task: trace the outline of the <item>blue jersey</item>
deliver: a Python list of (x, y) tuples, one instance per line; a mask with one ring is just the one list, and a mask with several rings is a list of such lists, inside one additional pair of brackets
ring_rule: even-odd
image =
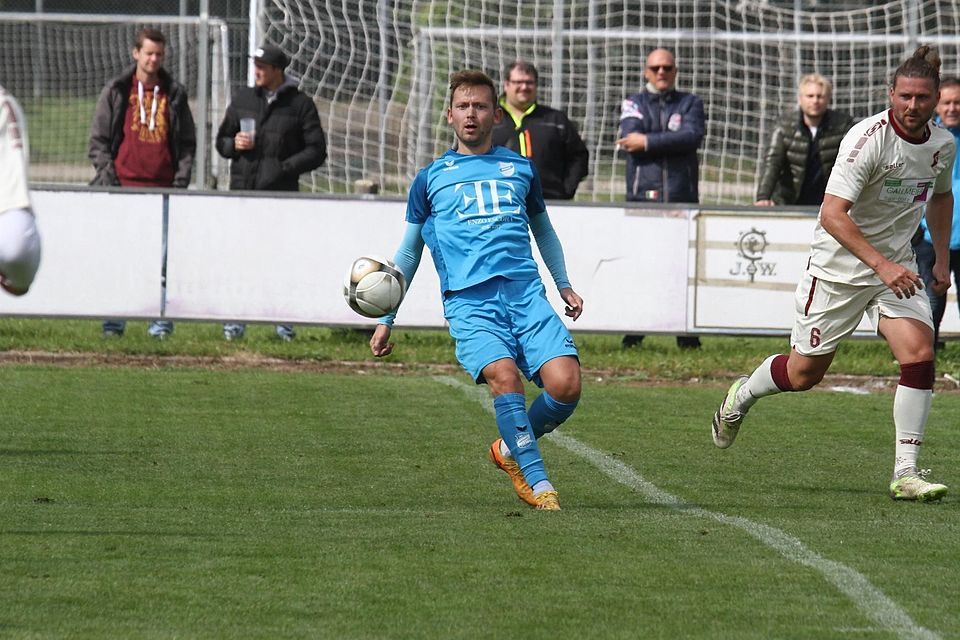
[(529, 160), (506, 148), (495, 146), (483, 155), (466, 155), (448, 151), (418, 173), (409, 191), (406, 222), (423, 225), (422, 236), (432, 255), (443, 292), (462, 290), (498, 276), (513, 280), (531, 280), (539, 277), (538, 266), (533, 257), (529, 233), (529, 217), (546, 212), (539, 177)]
[[(953, 134), (958, 151), (954, 161), (953, 170), (953, 183), (954, 211), (949, 248), (952, 251), (960, 250), (960, 127), (945, 128)], [(932, 239), (924, 217), (921, 218), (921, 224), (924, 230), (924, 237), (926, 241), (932, 244)], [(939, 116), (937, 120), (939, 125)]]

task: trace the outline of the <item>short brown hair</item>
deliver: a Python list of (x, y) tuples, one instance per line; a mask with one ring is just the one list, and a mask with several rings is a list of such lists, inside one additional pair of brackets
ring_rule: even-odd
[(163, 33), (157, 29), (153, 28), (143, 28), (136, 33), (134, 46), (138, 50), (142, 48), (144, 40), (148, 40), (162, 44), (165, 48), (166, 39)]
[(503, 81), (508, 81), (513, 70), (518, 70), (523, 73), (533, 76), (535, 82), (539, 81), (539, 75), (537, 69), (532, 63), (518, 59), (509, 64), (505, 69)]
[(495, 107), (497, 104), (497, 91), (493, 82), (484, 72), (476, 70), (463, 70), (454, 73), (450, 76), (449, 93), (449, 103), (452, 107), (454, 91), (462, 86), (485, 86), (489, 88), (491, 96), (491, 102)]
[(933, 81), (935, 91), (940, 88), (940, 79), (939, 70), (942, 63), (937, 49), (928, 45), (923, 45), (916, 49), (912, 56), (902, 63), (895, 72), (891, 80), (891, 88), (895, 87), (898, 77), (917, 78), (927, 78)]

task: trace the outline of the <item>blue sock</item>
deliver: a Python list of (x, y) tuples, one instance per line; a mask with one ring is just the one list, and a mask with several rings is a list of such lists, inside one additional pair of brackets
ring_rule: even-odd
[(493, 401), (498, 429), (512, 456), (519, 466), (528, 484), (532, 487), (537, 483), (547, 479), (545, 468), (531, 427), (527, 415), (524, 395), (517, 393), (509, 393), (495, 397)]
[(579, 402), (565, 403), (557, 400), (544, 391), (532, 403), (528, 412), (528, 417), (536, 438), (553, 431), (571, 415)]

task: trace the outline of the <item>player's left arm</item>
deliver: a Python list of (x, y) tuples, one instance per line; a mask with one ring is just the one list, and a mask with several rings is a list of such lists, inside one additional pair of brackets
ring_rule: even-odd
[(550, 272), (552, 277), (565, 304), (565, 315), (575, 320), (579, 318), (583, 309), (583, 299), (572, 289), (567, 275), (562, 247), (558, 237), (550, 221), (546, 211), (530, 216), (530, 228), (545, 264)]
[[(187, 98), (184, 94), (178, 106), (179, 131), (179, 141), (180, 155), (175, 172), (173, 186), (180, 188), (188, 188), (190, 181), (196, 153), (196, 127)], [(181, 90), (185, 93), (186, 89)]]
[(298, 116), (300, 133), (303, 144), (303, 148), (295, 154), (281, 160), (280, 169), (286, 175), (300, 175), (313, 170), (321, 166), (327, 158), (326, 137), (320, 121), (316, 106), (312, 100), (308, 99), (301, 102)]
[(954, 208), (954, 200), (952, 188), (948, 188), (945, 192), (934, 193), (931, 197), (926, 210), (926, 222), (934, 246), (936, 258), (932, 272), (934, 280), (932, 287), (933, 293), (939, 296), (944, 295), (950, 286), (950, 270), (949, 265), (950, 259), (949, 246)]
[(942, 147), (939, 156), (941, 171), (936, 177), (932, 189), (933, 193), (928, 203), (925, 216), (927, 226), (935, 251), (935, 259), (932, 271), (933, 282), (932, 289), (935, 295), (944, 295), (950, 286), (950, 251), (949, 247), (952, 230), (954, 211), (953, 180), (954, 167), (957, 151), (953, 136), (950, 136), (950, 143)]

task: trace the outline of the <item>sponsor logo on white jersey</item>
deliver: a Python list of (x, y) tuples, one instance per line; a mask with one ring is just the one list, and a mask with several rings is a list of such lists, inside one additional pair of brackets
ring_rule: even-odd
[(899, 179), (889, 178), (885, 179), (879, 195), (879, 200), (886, 202), (913, 203), (918, 202), (926, 202), (929, 190), (933, 185), (933, 179), (929, 178), (921, 179)]

